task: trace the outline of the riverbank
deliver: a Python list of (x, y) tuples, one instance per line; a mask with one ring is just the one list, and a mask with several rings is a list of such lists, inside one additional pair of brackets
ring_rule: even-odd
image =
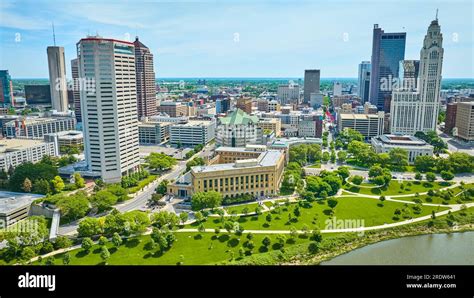
[[(235, 263), (241, 265), (273, 265), (277, 264), (286, 265), (317, 265), (324, 261), (326, 261), (359, 248), (382, 241), (411, 236), (446, 233), (453, 233), (470, 231), (474, 231), (474, 208), (469, 208), (463, 216), (458, 212), (440, 217), (435, 219), (413, 224), (386, 229), (366, 232), (362, 236), (355, 233), (349, 233), (328, 239), (326, 238), (320, 243), (318, 252), (314, 254), (309, 254), (307, 245), (296, 245), (287, 249), (283, 252), (279, 251), (270, 253), (263, 256), (256, 255)], [(457, 226), (451, 225), (457, 222)]]

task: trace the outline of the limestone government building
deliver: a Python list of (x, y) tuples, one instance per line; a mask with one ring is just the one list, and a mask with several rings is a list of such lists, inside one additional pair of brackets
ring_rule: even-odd
[(212, 190), (222, 193), (223, 197), (233, 197), (246, 194), (249, 194), (255, 197), (276, 195), (279, 191), (279, 186), (282, 178), (285, 162), (285, 153), (280, 150), (272, 150), (260, 145), (248, 145), (245, 147), (221, 147), (216, 150), (216, 155), (210, 159), (208, 165), (192, 167), (191, 170), (182, 176), (176, 181), (168, 186), (168, 193), (176, 197), (183, 198), (190, 198), (194, 192), (204, 192)]

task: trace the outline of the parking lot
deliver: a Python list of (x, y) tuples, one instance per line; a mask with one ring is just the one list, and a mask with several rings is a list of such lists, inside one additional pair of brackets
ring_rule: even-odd
[(159, 153), (163, 153), (174, 158), (179, 159), (184, 159), (187, 152), (188, 152), (194, 149), (190, 148), (182, 148), (178, 149), (173, 147), (169, 147), (161, 145), (141, 145), (140, 144), (139, 149), (140, 158), (143, 159), (151, 153), (154, 152)]

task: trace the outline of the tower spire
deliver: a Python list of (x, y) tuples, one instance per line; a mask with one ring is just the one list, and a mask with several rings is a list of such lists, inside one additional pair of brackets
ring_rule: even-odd
[(436, 9), (436, 15), (435, 19), (437, 22), (438, 18), (438, 9)]
[(53, 39), (54, 45), (55, 46), (56, 46), (55, 31), (54, 26), (54, 22), (52, 22)]

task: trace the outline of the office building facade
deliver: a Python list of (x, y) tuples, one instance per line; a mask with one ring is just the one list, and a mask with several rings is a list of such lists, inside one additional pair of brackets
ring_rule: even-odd
[(404, 59), (405, 55), (406, 33), (386, 33), (375, 23), (373, 31), (373, 36), (370, 79), (370, 92), (369, 99), (372, 104), (376, 105), (379, 110), (384, 110), (386, 95), (390, 94), (392, 90), (392, 79), (398, 78), (399, 70), (399, 62)]
[(64, 48), (57, 46), (48, 46), (47, 49), (48, 62), (51, 99), (52, 109), (61, 112), (68, 112), (68, 99), (67, 88), (66, 69)]
[(78, 123), (82, 122), (81, 110), (80, 95), (80, 90), (81, 86), (79, 74), (79, 61), (77, 58), (71, 60), (71, 70), (73, 82), (73, 94), (74, 110), (76, 119)]
[(153, 61), (153, 55), (150, 51), (137, 37), (134, 43), (135, 49), (136, 82), (137, 90), (137, 96), (138, 118), (153, 116), (157, 114), (156, 99), (155, 75)]
[(96, 79), (96, 87), (95, 92), (80, 91), (85, 148), (84, 152), (89, 170), (100, 175), (103, 181), (107, 183), (116, 183), (121, 181), (121, 177), (137, 170), (139, 166), (139, 153), (135, 66), (135, 56), (133, 43), (111, 39), (106, 39), (98, 36), (81, 39), (77, 45), (77, 52), (79, 60), (79, 72), (81, 78)]
[(391, 113), (391, 132), (395, 134), (406, 134), (413, 135), (419, 131), (425, 132), (432, 131), (436, 131), (437, 120), (440, 106), (440, 94), (441, 76), (443, 56), (444, 51), (442, 47), (442, 43), (443, 39), (437, 19), (432, 21), (425, 36), (422, 48), (420, 52), (419, 82), (416, 91), (404, 90), (397, 90), (392, 93)]
[(3, 107), (7, 107), (14, 106), (14, 102), (13, 87), (11, 77), (8, 71), (9, 70), (0, 70), (0, 103)]
[(365, 103), (369, 100), (370, 86), (370, 79), (371, 65), (370, 61), (363, 61), (359, 64), (358, 73), (358, 95), (361, 100), (361, 103)]
[(304, 81), (303, 103), (310, 103), (310, 99), (311, 93), (320, 93), (320, 70), (316, 69), (312, 69), (308, 70), (305, 70)]

